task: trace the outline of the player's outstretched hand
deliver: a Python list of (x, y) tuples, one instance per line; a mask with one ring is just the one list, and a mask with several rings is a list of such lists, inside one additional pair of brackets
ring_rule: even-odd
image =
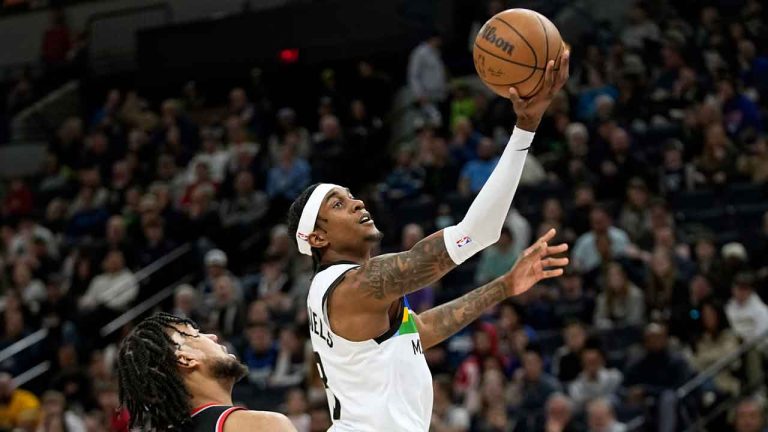
[(514, 87), (510, 87), (509, 91), (514, 110), (517, 116), (517, 126), (522, 129), (529, 131), (535, 131), (539, 124), (543, 115), (554, 97), (567, 81), (569, 76), (569, 64), (570, 52), (567, 48), (560, 56), (560, 66), (558, 70), (555, 70), (555, 61), (551, 60), (547, 63), (544, 75), (544, 82), (542, 87), (533, 97), (522, 99)]
[(562, 254), (568, 250), (568, 244), (549, 246), (548, 242), (553, 239), (556, 234), (556, 229), (551, 229), (532, 245), (526, 249), (510, 271), (502, 277), (506, 280), (507, 292), (508, 296), (519, 295), (530, 289), (541, 280), (557, 277), (563, 274), (563, 268), (568, 265), (569, 261), (567, 257), (554, 258), (553, 256)]

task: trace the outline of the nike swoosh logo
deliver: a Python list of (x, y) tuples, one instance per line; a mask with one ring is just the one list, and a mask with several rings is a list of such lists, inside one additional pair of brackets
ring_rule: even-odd
[(517, 149), (517, 151), (526, 151), (530, 149), (531, 148), (530, 144), (528, 147), (521, 149)]

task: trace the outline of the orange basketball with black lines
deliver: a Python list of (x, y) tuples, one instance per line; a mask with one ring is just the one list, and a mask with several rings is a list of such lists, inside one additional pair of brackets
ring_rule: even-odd
[(495, 15), (484, 24), (476, 37), (473, 49), (473, 57), (476, 70), (482, 81), (493, 91), (504, 98), (509, 97), (509, 87), (515, 87), (522, 98), (528, 98), (534, 95), (542, 88), (544, 81), (544, 71), (549, 60), (555, 60), (555, 69), (559, 69), (559, 58), (565, 47), (557, 28), (549, 19), (535, 11), (524, 9), (509, 9)]

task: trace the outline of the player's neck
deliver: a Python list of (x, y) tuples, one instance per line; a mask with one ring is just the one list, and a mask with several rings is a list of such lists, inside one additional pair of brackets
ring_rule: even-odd
[(232, 386), (225, 386), (217, 382), (200, 383), (196, 385), (188, 382), (187, 384), (192, 395), (191, 406), (195, 408), (206, 405), (233, 405), (231, 393), (232, 391)]
[(370, 251), (362, 252), (339, 252), (328, 250), (323, 254), (323, 257), (321, 261), (321, 265), (345, 261), (353, 262), (359, 264), (363, 263), (370, 259)]

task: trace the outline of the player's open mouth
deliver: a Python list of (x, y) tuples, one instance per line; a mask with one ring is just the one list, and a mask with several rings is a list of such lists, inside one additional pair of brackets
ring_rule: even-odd
[(362, 224), (373, 223), (373, 221), (369, 214), (366, 213), (360, 218), (359, 223)]

